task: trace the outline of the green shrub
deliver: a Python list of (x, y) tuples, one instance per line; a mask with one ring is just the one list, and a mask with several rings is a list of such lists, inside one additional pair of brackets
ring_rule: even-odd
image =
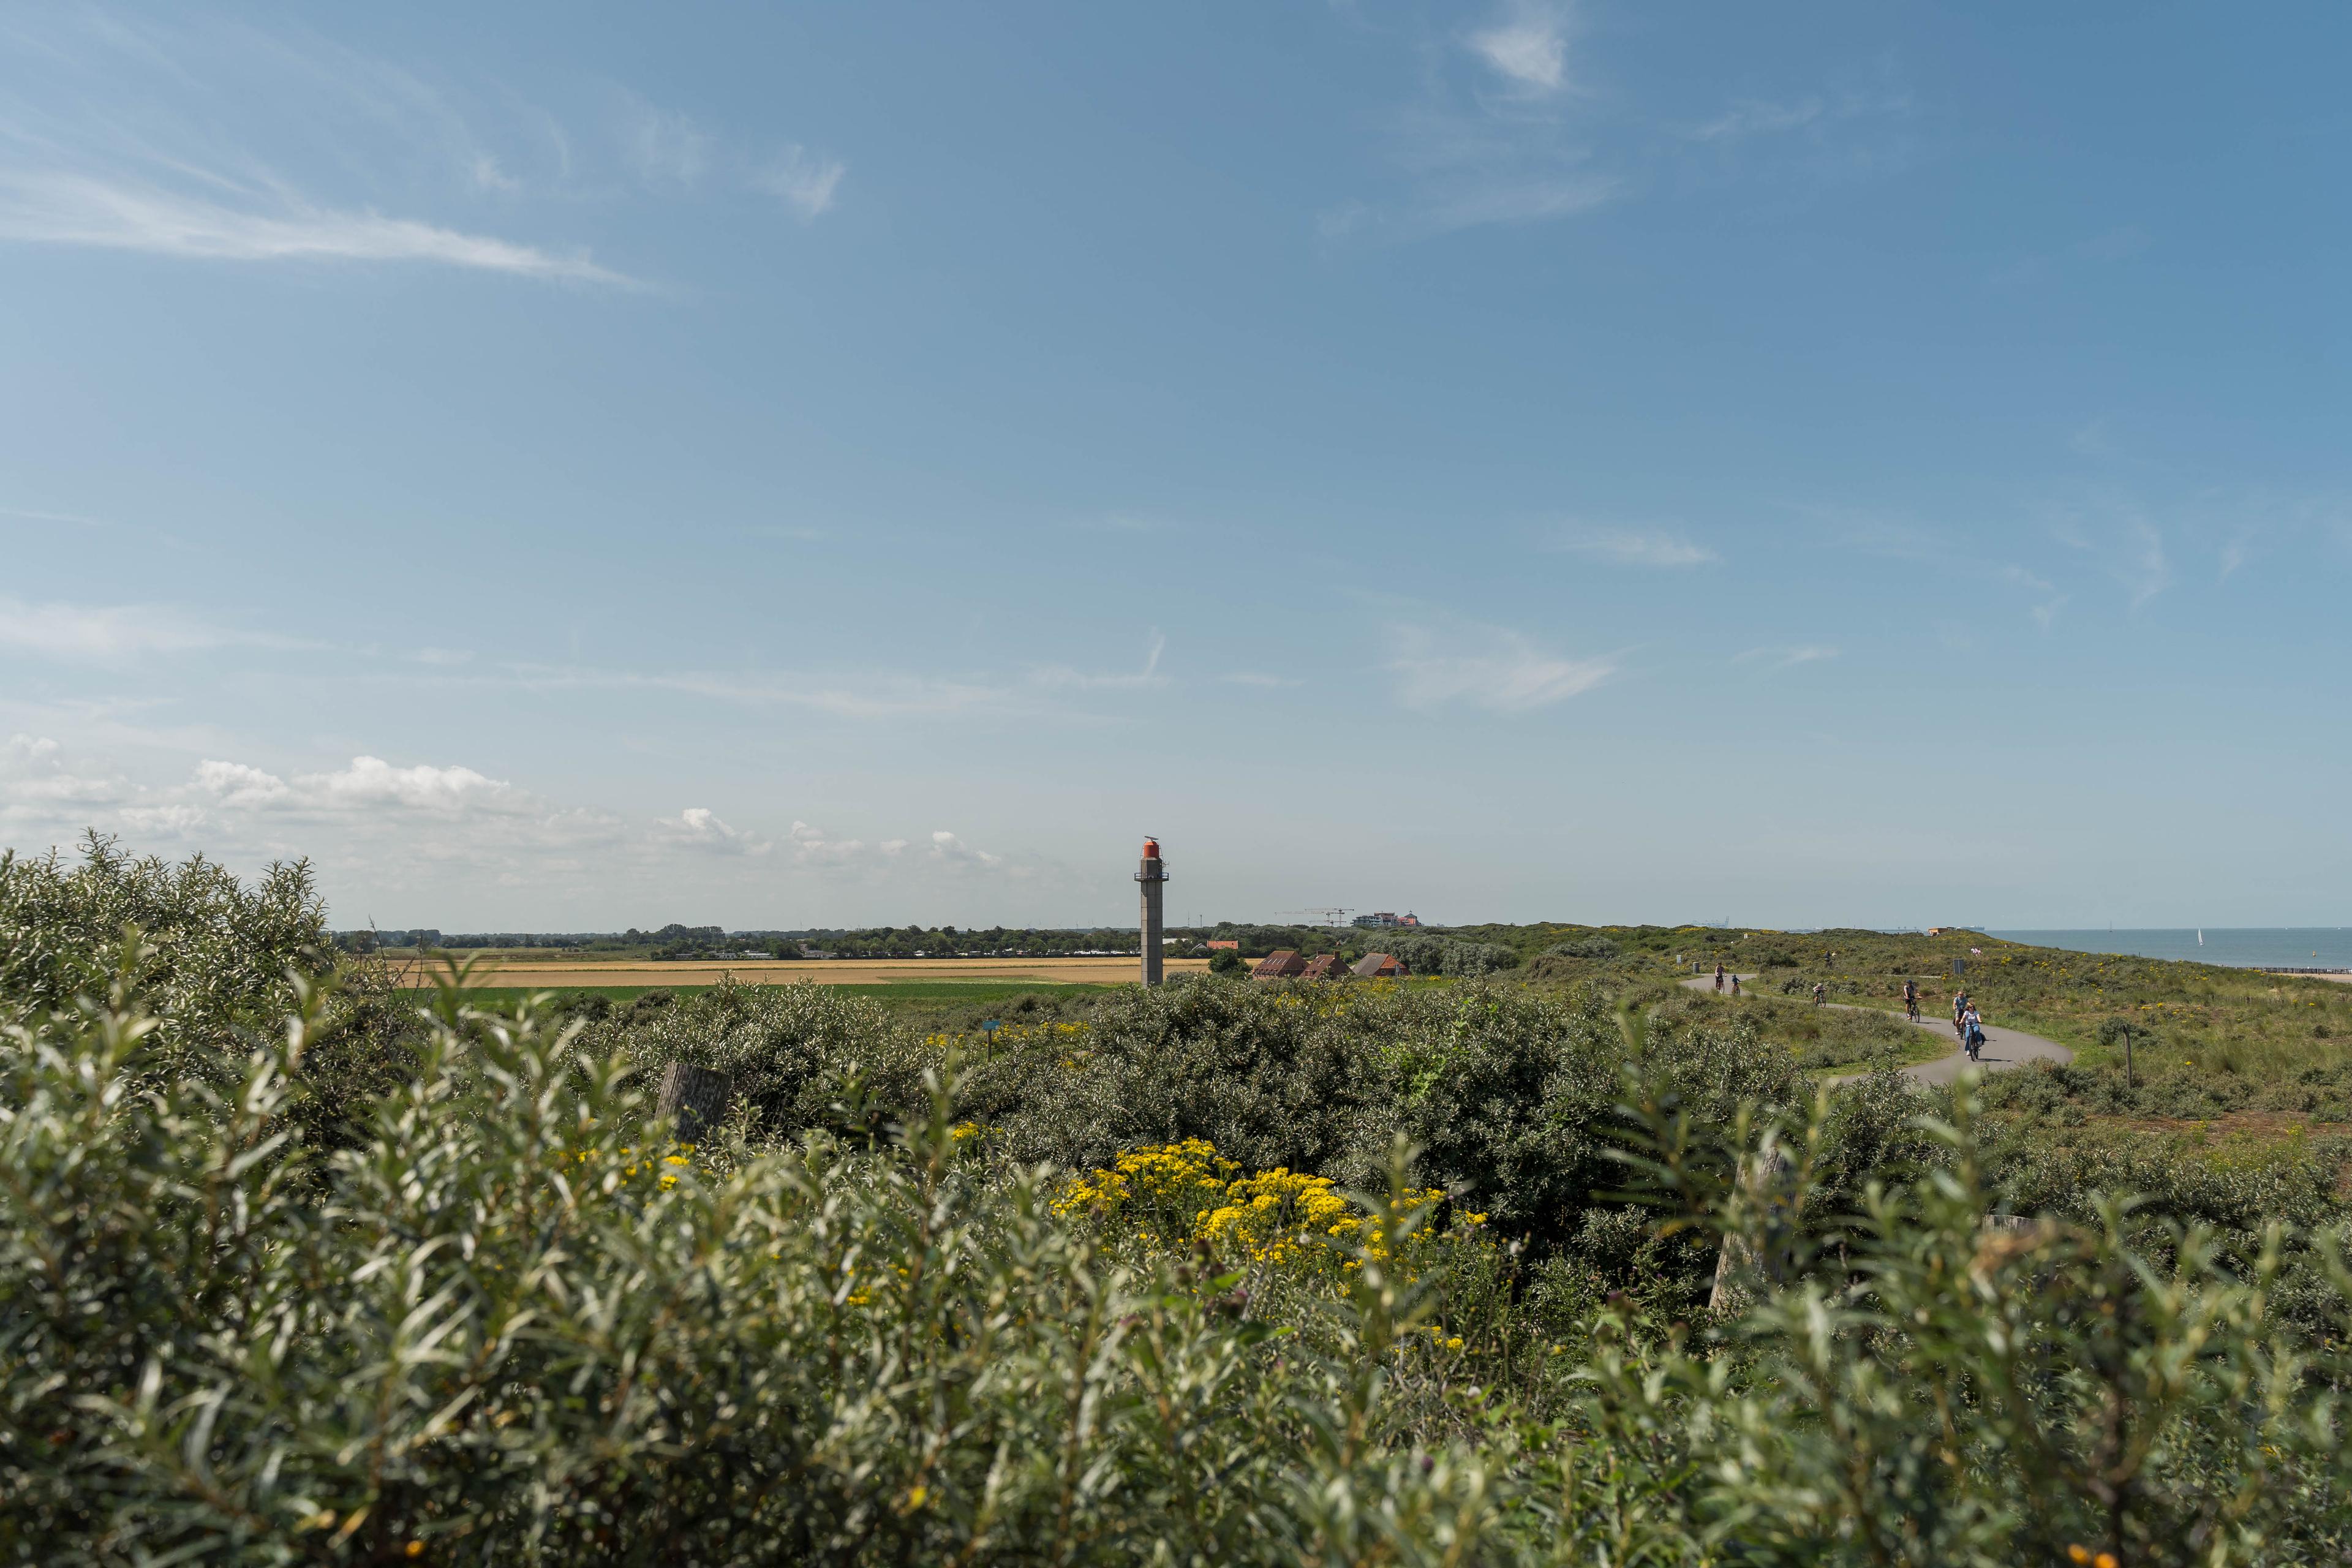
[(806, 981), (782, 986), (741, 985), (730, 980), (599, 1030), (597, 1044), (625, 1054), (649, 1081), (673, 1060), (730, 1076), (736, 1095), (756, 1111), (766, 1135), (788, 1137), (815, 1127), (869, 1142), (919, 1111), (924, 1099), (923, 1079), (938, 1055), (895, 1025), (878, 1005), (836, 987)]

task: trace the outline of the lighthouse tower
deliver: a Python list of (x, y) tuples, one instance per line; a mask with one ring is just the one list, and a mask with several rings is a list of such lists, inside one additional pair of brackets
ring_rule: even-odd
[(1168, 878), (1157, 837), (1146, 837), (1136, 879), (1140, 886), (1141, 983), (1147, 986), (1159, 985), (1163, 980), (1163, 887)]

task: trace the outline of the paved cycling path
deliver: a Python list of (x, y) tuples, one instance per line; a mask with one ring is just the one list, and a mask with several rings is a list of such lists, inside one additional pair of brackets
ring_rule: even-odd
[[(2073, 1060), (2074, 1051), (2053, 1041), (2004, 1026), (1997, 1028), (1988, 1023), (1984, 1027), (1986, 1041), (1977, 1066), (1988, 1071), (2015, 1068), (2038, 1059), (2063, 1064)], [(1902, 1068), (1903, 1073), (1927, 1084), (1948, 1084), (1970, 1065), (1955, 1039), (1954, 1047), (1948, 1056)], [(1938, 1018), (1924, 1011), (1933, 999), (1923, 994), (1923, 1016), (1916, 1026), (1948, 1034), (1951, 1028), (1948, 1017)], [(1683, 980), (1684, 986), (1704, 992), (1713, 990), (1713, 975), (1704, 974)], [(1823, 1005), (1853, 1010), (1878, 1010), (1832, 1003)], [(1744, 988), (1757, 976), (1744, 973), (1738, 977)]]

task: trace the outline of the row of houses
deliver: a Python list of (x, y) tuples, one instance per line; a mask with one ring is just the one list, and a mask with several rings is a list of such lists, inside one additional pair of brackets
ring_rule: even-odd
[(1369, 952), (1351, 966), (1343, 965), (1339, 954), (1326, 952), (1305, 957), (1295, 950), (1278, 950), (1259, 962), (1251, 973), (1254, 980), (1288, 979), (1333, 980), (1351, 977), (1371, 979), (1404, 978), (1410, 973), (1407, 965), (1389, 953)]

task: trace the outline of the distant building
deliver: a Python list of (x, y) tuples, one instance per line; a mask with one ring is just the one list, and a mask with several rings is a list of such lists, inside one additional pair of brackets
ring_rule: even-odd
[(1252, 973), (1252, 979), (1272, 979), (1293, 978), (1302, 975), (1307, 968), (1307, 962), (1294, 950), (1278, 950), (1258, 963)]
[(1338, 954), (1326, 952), (1315, 955), (1307, 960), (1299, 973), (1300, 978), (1311, 980), (1333, 980), (1346, 977), (1348, 971), (1342, 967)]
[(1205, 947), (1212, 951), (1239, 951), (1240, 944), (1238, 941), (1212, 940), (1205, 942)]
[(1410, 973), (1408, 966), (1399, 960), (1386, 953), (1369, 952), (1352, 966), (1351, 972), (1356, 977), (1370, 979), (1404, 978)]
[(1354, 927), (1361, 929), (1380, 929), (1395, 927), (1400, 921), (1396, 913), (1384, 911), (1360, 914), (1355, 917), (1351, 922)]

